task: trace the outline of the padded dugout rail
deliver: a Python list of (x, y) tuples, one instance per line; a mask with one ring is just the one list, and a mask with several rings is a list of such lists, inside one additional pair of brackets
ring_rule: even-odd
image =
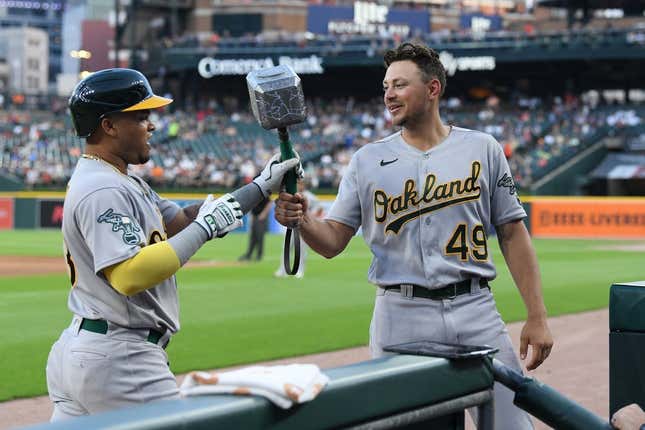
[(176, 400), (161, 401), (62, 422), (28, 427), (33, 430), (66, 429), (70, 430), (105, 429), (135, 430), (186, 429), (325, 429), (355, 427), (370, 423), (376, 428), (414, 428), (421, 423), (434, 429), (464, 429), (464, 407), (477, 406), (492, 407), (493, 375), (486, 360), (469, 360), (453, 362), (440, 358), (400, 355), (396, 355), (336, 368), (323, 370), (330, 378), (330, 383), (314, 400), (287, 410), (281, 410), (263, 398), (222, 395), (199, 396)]

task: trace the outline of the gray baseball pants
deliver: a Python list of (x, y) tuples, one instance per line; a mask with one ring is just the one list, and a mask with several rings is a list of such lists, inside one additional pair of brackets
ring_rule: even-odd
[[(413, 341), (424, 340), (475, 345), (487, 345), (499, 348), (496, 358), (513, 369), (521, 373), (521, 366), (514, 352), (510, 337), (498, 311), (491, 291), (487, 288), (480, 288), (477, 279), (473, 279), (471, 293), (461, 295), (451, 300), (434, 300), (416, 297), (403, 297), (400, 292), (378, 288), (370, 331), (370, 350), (373, 358), (377, 358), (390, 354), (382, 350), (384, 346)], [(532, 423), (527, 413), (513, 405), (514, 392), (498, 383), (494, 383), (495, 430), (523, 430), (533, 429)], [(476, 409), (472, 408), (469, 411), (476, 423)]]
[(100, 334), (80, 329), (81, 318), (75, 315), (70, 326), (65, 329), (50, 351), (46, 370), (49, 395), (54, 406), (51, 422), (78, 416), (86, 415), (136, 404), (140, 404), (154, 400), (179, 398), (179, 390), (175, 377), (169, 369), (167, 354), (163, 348), (146, 340), (148, 330), (135, 330), (110, 327), (107, 334)]

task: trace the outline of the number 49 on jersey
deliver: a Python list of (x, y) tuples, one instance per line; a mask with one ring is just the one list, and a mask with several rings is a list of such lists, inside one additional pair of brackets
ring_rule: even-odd
[(457, 227), (446, 245), (445, 250), (445, 255), (458, 255), (461, 261), (468, 261), (470, 255), (475, 262), (483, 262), (488, 260), (487, 238), (483, 225), (479, 224), (470, 230), (466, 224), (460, 223)]

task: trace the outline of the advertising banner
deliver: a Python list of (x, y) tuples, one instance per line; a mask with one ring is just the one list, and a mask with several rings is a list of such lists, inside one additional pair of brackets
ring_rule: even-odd
[(490, 31), (498, 31), (502, 29), (502, 20), (501, 16), (497, 15), (471, 14), (462, 14), (460, 17), (460, 28), (465, 29), (469, 29), (476, 33), (484, 33)]
[(430, 32), (430, 16), (428, 10), (416, 10), (396, 9), (374, 3), (357, 1), (353, 6), (340, 6), (308, 5), (307, 31), (318, 34), (348, 34), (381, 35), (386, 34), (391, 36), (398, 35), (402, 38)]
[(531, 200), (531, 234), (536, 237), (604, 238), (645, 238), (645, 199), (540, 199)]
[(63, 210), (63, 199), (57, 199), (55, 200), (40, 200), (40, 208), (39, 212), (40, 216), (40, 227), (45, 228), (59, 228), (62, 226)]
[(297, 74), (321, 74), (324, 72), (323, 63), (323, 58), (316, 55), (311, 55), (307, 57), (298, 57), (280, 56), (275, 62), (272, 57), (256, 58), (231, 58), (221, 59), (210, 57), (203, 57), (198, 64), (198, 72), (204, 79), (209, 79), (219, 75), (245, 75), (252, 71), (262, 68), (269, 68), (278, 65), (287, 65), (293, 68)]
[(14, 209), (14, 202), (12, 198), (0, 198), (0, 230), (13, 229)]

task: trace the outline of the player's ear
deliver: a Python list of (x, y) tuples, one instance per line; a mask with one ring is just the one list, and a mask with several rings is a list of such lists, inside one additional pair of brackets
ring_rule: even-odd
[(433, 78), (426, 84), (427, 88), (427, 92), (429, 99), (439, 98), (441, 94), (441, 90), (442, 90), (440, 81), (435, 78)]
[(109, 116), (105, 116), (101, 118), (100, 122), (99, 127), (103, 132), (105, 134), (112, 137), (115, 137), (117, 133), (115, 126), (115, 122), (113, 118)]

